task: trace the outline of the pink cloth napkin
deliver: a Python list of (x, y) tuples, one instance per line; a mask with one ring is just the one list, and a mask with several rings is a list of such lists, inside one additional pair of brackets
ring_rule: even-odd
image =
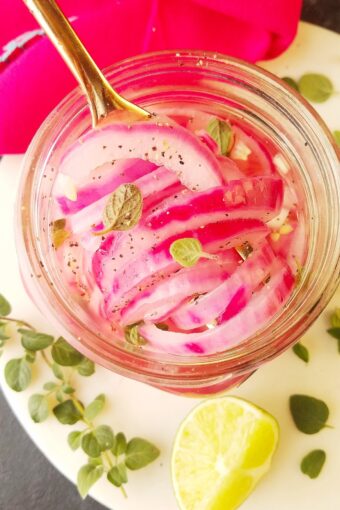
[[(102, 68), (118, 60), (147, 51), (175, 48), (194, 48), (220, 52), (252, 61), (274, 57), (287, 48), (294, 38), (300, 14), (302, 0), (99, 0), (59, 0), (60, 5), (97, 63)], [(36, 130), (47, 115), (76, 84), (74, 79), (51, 44), (43, 34), (21, 0), (0, 0), (0, 154), (24, 152)]]

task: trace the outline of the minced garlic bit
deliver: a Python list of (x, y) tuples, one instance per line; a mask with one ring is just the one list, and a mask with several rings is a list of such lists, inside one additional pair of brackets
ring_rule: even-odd
[(72, 178), (69, 176), (65, 174), (61, 173), (59, 173), (58, 178), (58, 187), (60, 190), (61, 194), (65, 196), (68, 199), (72, 201), (76, 201), (77, 199), (77, 189), (75, 184)]
[(249, 155), (251, 154), (251, 151), (243, 141), (239, 140), (237, 140), (232, 149), (232, 153), (233, 159), (243, 160), (247, 160)]
[(286, 174), (289, 172), (290, 168), (289, 164), (288, 163), (284, 157), (279, 153), (277, 153), (273, 158), (273, 162), (278, 172), (282, 174)]

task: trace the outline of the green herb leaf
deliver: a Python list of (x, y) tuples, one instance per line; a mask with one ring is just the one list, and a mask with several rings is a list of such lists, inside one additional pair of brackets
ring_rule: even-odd
[(81, 442), (81, 446), (84, 452), (90, 457), (96, 457), (100, 456), (102, 450), (93, 432), (89, 432), (82, 437)]
[(77, 450), (80, 447), (82, 435), (83, 433), (80, 431), (73, 431), (69, 433), (67, 440), (70, 447), (73, 451)]
[(142, 468), (150, 463), (158, 457), (160, 453), (159, 449), (155, 446), (149, 442), (141, 438), (136, 437), (130, 440), (127, 446), (125, 461), (126, 466), (131, 470), (136, 470)]
[(119, 432), (115, 437), (115, 442), (112, 449), (113, 454), (118, 457), (119, 456), (125, 453), (127, 448), (127, 441), (124, 433)]
[(6, 340), (10, 339), (10, 336), (8, 336), (7, 331), (7, 324), (3, 322), (0, 322), (0, 340), (6, 341)]
[(75, 392), (75, 388), (74, 388), (71, 386), (67, 384), (63, 384), (61, 389), (63, 393), (67, 394), (71, 394)]
[[(331, 336), (337, 340), (338, 346), (338, 351), (340, 355), (340, 327), (331, 327), (333, 328), (329, 328), (327, 331)], [(335, 323), (335, 319), (333, 319), (332, 322), (334, 321)]]
[(60, 403), (64, 402), (65, 399), (63, 394), (61, 390), (62, 389), (58, 389), (58, 390), (55, 395), (57, 401)]
[(105, 396), (104, 394), (100, 394), (95, 398), (93, 402), (92, 402), (86, 407), (84, 412), (84, 416), (87, 420), (92, 421), (102, 410), (105, 404)]
[(39, 394), (33, 394), (29, 399), (28, 406), (30, 415), (33, 421), (37, 423), (40, 423), (47, 419), (49, 412), (49, 408), (47, 400), (45, 395)]
[(40, 333), (26, 329), (18, 329), (18, 332), (22, 335), (21, 342), (24, 348), (31, 351), (35, 351), (42, 350), (48, 347), (52, 344), (54, 340), (53, 336)]
[(84, 356), (71, 346), (63, 337), (59, 337), (55, 343), (53, 344), (51, 352), (53, 360), (58, 364), (62, 366), (74, 366), (79, 364), (83, 360)]
[(114, 435), (112, 429), (106, 425), (102, 425), (97, 427), (91, 432), (84, 435), (81, 441), (81, 446), (85, 453), (91, 457), (99, 457), (100, 453), (104, 451), (112, 448), (114, 441)]
[(221, 154), (224, 156), (228, 155), (230, 151), (233, 144), (234, 135), (233, 134), (232, 128), (228, 122), (221, 120), (217, 118), (213, 118), (209, 123), (207, 127), (207, 131), (211, 137), (214, 139), (218, 146)]
[(30, 363), (34, 363), (36, 358), (36, 352), (34, 351), (26, 351), (25, 356), (26, 361)]
[(12, 390), (19, 392), (25, 390), (29, 386), (32, 377), (31, 368), (28, 362), (23, 358), (13, 359), (8, 362), (5, 367), (5, 378), (7, 383)]
[(87, 377), (92, 375), (95, 371), (95, 367), (94, 363), (90, 360), (87, 358), (85, 356), (77, 367), (77, 372), (78, 370), (79, 375)]
[(283, 77), (282, 76), (282, 80), (289, 85), (289, 86), (297, 91), (299, 91), (299, 87), (297, 82), (292, 78), (287, 76)]
[(325, 462), (326, 458), (326, 453), (322, 450), (313, 450), (308, 454), (304, 457), (301, 463), (301, 471), (312, 479), (317, 478), (321, 471)]
[(103, 462), (101, 457), (93, 457), (95, 458), (88, 457), (88, 463), (95, 466), (100, 466), (104, 463)]
[(174, 260), (178, 263), (184, 267), (190, 267), (195, 265), (201, 257), (215, 259), (217, 258), (217, 256), (206, 253), (202, 251), (202, 246), (199, 240), (195, 238), (181, 238), (173, 242), (170, 247), (170, 253)]
[(53, 408), (53, 412), (56, 417), (60, 423), (65, 424), (72, 425), (78, 422), (82, 417), (82, 415), (75, 405), (73, 401), (69, 399), (59, 404)]
[(307, 99), (312, 102), (319, 103), (325, 102), (334, 92), (334, 88), (332, 83), (330, 79), (326, 76), (321, 74), (313, 73), (307, 73), (301, 77), (298, 84), (301, 94)]
[(125, 464), (121, 463), (110, 469), (110, 470), (107, 474), (107, 478), (109, 482), (113, 484), (114, 486), (119, 487), (124, 483), (128, 482), (128, 478), (126, 469)]
[(139, 333), (139, 327), (140, 323), (136, 323), (138, 324), (133, 324), (126, 327), (125, 330), (125, 337), (126, 341), (132, 344), (132, 345), (139, 346), (145, 345), (147, 342), (145, 338), (141, 335)]
[(305, 395), (294, 395), (290, 397), (290, 410), (296, 427), (302, 432), (306, 434), (315, 434), (325, 427), (329, 416), (329, 410), (327, 405), (321, 400)]
[(333, 327), (334, 328), (329, 328), (327, 331), (332, 337), (338, 340), (340, 340), (340, 328), (336, 327), (337, 328)]
[(307, 348), (302, 344), (299, 342), (295, 344), (292, 349), (295, 354), (302, 360), (307, 363), (309, 362), (309, 352)]
[(86, 464), (79, 470), (77, 478), (77, 485), (80, 496), (84, 499), (87, 495), (90, 489), (98, 480), (102, 475), (104, 471), (102, 466), (95, 466), (91, 464)]
[(58, 364), (54, 363), (52, 365), (52, 369), (53, 373), (57, 379), (62, 380), (64, 379), (64, 376), (61, 368)]
[(55, 382), (51, 381), (49, 382), (48, 382), (43, 385), (43, 389), (47, 391), (51, 391), (55, 390), (58, 386)]
[(10, 304), (5, 297), (1, 294), (0, 295), (0, 315), (4, 317), (7, 316), (11, 313), (11, 306)]
[(57, 249), (70, 237), (70, 232), (68, 232), (65, 228), (66, 224), (66, 220), (64, 219), (58, 219), (53, 222), (52, 227), (52, 243), (54, 248)]
[(340, 130), (337, 130), (333, 131), (333, 136), (338, 147), (340, 147)]
[(340, 308), (336, 308), (334, 312), (332, 313), (331, 318), (331, 324), (333, 328), (340, 328)]
[(102, 235), (114, 230), (119, 230), (119, 231), (132, 229), (138, 223), (142, 213), (143, 199), (142, 195), (138, 187), (134, 184), (129, 183), (120, 185), (110, 196), (105, 207), (103, 214), (103, 218), (104, 230), (94, 233), (97, 235)]

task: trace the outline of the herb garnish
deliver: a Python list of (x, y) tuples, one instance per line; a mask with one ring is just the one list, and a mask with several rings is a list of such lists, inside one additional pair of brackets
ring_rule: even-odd
[(301, 471), (312, 479), (317, 478), (320, 473), (322, 469), (326, 459), (326, 455), (325, 451), (321, 450), (313, 450), (303, 458), (300, 467), (301, 467)]
[(87, 456), (87, 463), (79, 469), (77, 479), (78, 491), (84, 499), (94, 483), (105, 474), (108, 481), (116, 487), (120, 487), (124, 495), (126, 495), (123, 485), (128, 482), (128, 470), (136, 470), (142, 468), (157, 458), (160, 452), (157, 447), (144, 439), (137, 437), (127, 441), (123, 432), (115, 434), (109, 424), (95, 425), (94, 421), (105, 406), (105, 395), (101, 394), (86, 406), (77, 397), (74, 378), (75, 372), (82, 376), (91, 376), (95, 370), (95, 364), (77, 351), (61, 337), (55, 339), (50, 335), (37, 332), (30, 324), (8, 316), (11, 312), (11, 307), (8, 301), (0, 294), (0, 349), (11, 337), (8, 331), (10, 324), (14, 324), (20, 337), (24, 352), (22, 357), (8, 361), (5, 367), (5, 378), (8, 385), (15, 391), (20, 392), (28, 387), (32, 379), (32, 367), (40, 355), (51, 370), (55, 379), (44, 383), (42, 392), (31, 396), (28, 403), (28, 409), (33, 422), (42, 423), (52, 413), (61, 424), (73, 425), (77, 423), (83, 423), (82, 429), (71, 431), (68, 436), (68, 444), (72, 450), (82, 449)]
[(307, 99), (312, 102), (318, 103), (322, 103), (329, 99), (334, 92), (334, 88), (333, 84), (330, 79), (326, 76), (322, 74), (314, 73), (308, 73), (303, 75), (300, 79), (298, 83), (299, 90), (302, 95)]
[(140, 189), (134, 184), (129, 183), (120, 185), (110, 196), (104, 209), (103, 216), (103, 224), (105, 228), (103, 230), (94, 232), (95, 235), (102, 235), (114, 230), (119, 230), (119, 231), (132, 229), (138, 222), (142, 213), (143, 199)]
[(234, 139), (232, 128), (228, 122), (221, 120), (217, 118), (213, 118), (209, 123), (207, 127), (207, 131), (211, 137), (215, 140), (219, 148), (221, 155), (226, 156), (228, 155), (232, 147)]
[(139, 333), (139, 327), (141, 323), (137, 323), (127, 326), (125, 329), (125, 337), (126, 341), (133, 345), (137, 346), (141, 346), (146, 344), (147, 342), (145, 338)]
[(302, 360), (306, 363), (310, 362), (309, 361), (309, 352), (307, 348), (302, 344), (299, 342), (295, 344), (292, 349), (295, 354)]
[(287, 76), (281, 78), (284, 82), (288, 84), (289, 86), (297, 91), (299, 91), (299, 87), (297, 82), (292, 78)]
[(340, 130), (337, 130), (333, 131), (333, 136), (338, 147), (340, 147)]
[(173, 242), (170, 247), (170, 253), (174, 260), (184, 267), (189, 267), (193, 266), (197, 263), (200, 258), (216, 259), (219, 258), (215, 255), (204, 252), (201, 244), (199, 240), (195, 238), (181, 238)]
[(338, 346), (338, 351), (340, 354), (340, 308), (336, 308), (332, 315), (331, 316), (330, 320), (332, 328), (327, 329), (327, 331), (331, 336), (337, 340)]
[(57, 219), (59, 220), (55, 220), (52, 224), (52, 243), (54, 248), (57, 249), (70, 237), (70, 232), (65, 229), (66, 224), (66, 220), (64, 219)]
[(305, 395), (297, 395), (290, 396), (290, 411), (295, 424), (298, 430), (306, 434), (315, 434), (327, 426), (327, 422), (329, 415), (329, 410), (327, 405), (321, 400)]

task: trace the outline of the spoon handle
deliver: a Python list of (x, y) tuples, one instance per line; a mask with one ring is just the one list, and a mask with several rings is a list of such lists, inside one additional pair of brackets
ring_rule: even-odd
[(83, 90), (87, 97), (91, 112), (93, 128), (96, 126), (114, 110), (123, 110), (131, 112), (139, 118), (151, 116), (145, 110), (121, 97), (111, 86), (93, 60), (72, 28), (68, 20), (54, 0), (23, 0), (26, 5), (55, 47), (59, 52)]

